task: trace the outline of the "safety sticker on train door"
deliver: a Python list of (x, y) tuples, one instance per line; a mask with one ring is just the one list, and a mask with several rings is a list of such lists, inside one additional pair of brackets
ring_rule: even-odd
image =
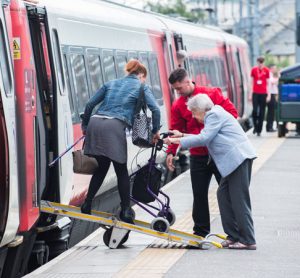
[(14, 60), (22, 59), (21, 58), (21, 52), (20, 37), (14, 37), (13, 40), (13, 56)]

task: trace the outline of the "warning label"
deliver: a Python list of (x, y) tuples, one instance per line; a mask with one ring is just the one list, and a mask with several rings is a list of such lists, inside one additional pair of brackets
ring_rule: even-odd
[(21, 59), (21, 50), (20, 37), (17, 37), (13, 38), (13, 56), (14, 60), (19, 59)]

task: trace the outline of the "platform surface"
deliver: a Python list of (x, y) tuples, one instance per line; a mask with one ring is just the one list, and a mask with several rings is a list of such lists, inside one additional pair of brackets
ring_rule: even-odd
[[(292, 132), (285, 138), (277, 138), (277, 133), (262, 133), (261, 137), (254, 136), (250, 131), (248, 135), (258, 154), (258, 159), (254, 161), (252, 180), (250, 187), (255, 228), (258, 249), (254, 251), (240, 251), (212, 248), (208, 250), (190, 250), (179, 244), (169, 244), (165, 241), (133, 232), (123, 249), (107, 249), (102, 240), (103, 229), (99, 229), (77, 245), (25, 277), (30, 278), (36, 277), (44, 278), (115, 277), (181, 277), (234, 278), (253, 277), (267, 278), (271, 277), (294, 278), (300, 278), (300, 138), (295, 138)], [(184, 173), (165, 187), (165, 191), (171, 198), (171, 206), (178, 218), (173, 228), (191, 232), (193, 224), (191, 219), (192, 197), (190, 177), (189, 171)], [(218, 233), (223, 232), (216, 198), (217, 185), (214, 179), (211, 184), (209, 193), (212, 228), (212, 232)], [(151, 221), (150, 217), (137, 208), (136, 213), (139, 219)]]

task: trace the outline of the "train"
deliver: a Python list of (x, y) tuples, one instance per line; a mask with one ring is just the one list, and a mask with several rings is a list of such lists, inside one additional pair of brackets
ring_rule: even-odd
[[(75, 244), (97, 228), (96, 224), (41, 213), (39, 208), (41, 199), (80, 206), (85, 198), (91, 176), (73, 173), (72, 151), (64, 155), (54, 167), (49, 167), (49, 163), (82, 135), (80, 116), (83, 112), (87, 100), (107, 81), (124, 76), (124, 65), (132, 58), (138, 59), (146, 66), (148, 73), (146, 82), (150, 86), (160, 108), (162, 117), (162, 132), (169, 129), (172, 102), (178, 97), (168, 83), (168, 76), (172, 70), (180, 66), (185, 68), (198, 85), (220, 87), (222, 91), (235, 105), (238, 111), (238, 119), (245, 130), (249, 125), (250, 105), (248, 98), (250, 79), (250, 68), (247, 43), (242, 39), (211, 26), (199, 25), (101, 0), (0, 0), (1, 5), (0, 16), (0, 91), (0, 151), (1, 155), (0, 170), (0, 277), (20, 277), (43, 264)], [(118, 199), (116, 192), (116, 178), (111, 168), (104, 182), (94, 201), (93, 208), (98, 209), (115, 210), (118, 204), (110, 201), (113, 197)], [(131, 172), (148, 161), (149, 150), (142, 150), (128, 142), (128, 167)], [(159, 162), (163, 164), (165, 154), (161, 153)], [(75, 149), (83, 148), (80, 143)], [(132, 140), (128, 132), (128, 141)]]

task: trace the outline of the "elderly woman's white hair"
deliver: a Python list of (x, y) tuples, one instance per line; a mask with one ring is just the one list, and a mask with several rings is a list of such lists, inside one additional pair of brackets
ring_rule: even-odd
[(211, 99), (205, 94), (199, 94), (193, 97), (188, 100), (187, 105), (189, 110), (197, 110), (201, 112), (205, 112), (211, 110), (211, 109), (214, 105)]

